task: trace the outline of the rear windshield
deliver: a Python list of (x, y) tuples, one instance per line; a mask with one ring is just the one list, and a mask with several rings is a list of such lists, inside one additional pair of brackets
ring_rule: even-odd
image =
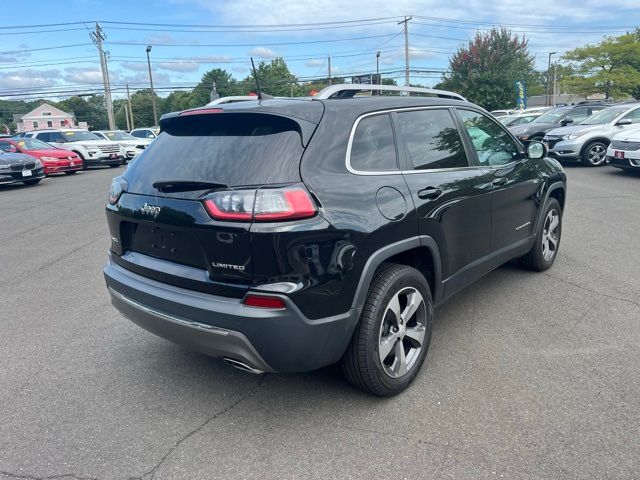
[[(298, 124), (290, 119), (269, 114), (225, 113), (217, 113), (206, 115), (195, 115), (173, 120), (169, 131), (165, 131), (131, 163), (124, 176), (128, 183), (128, 192), (152, 195), (159, 193), (152, 185), (157, 180), (198, 180), (226, 184), (230, 186), (255, 185), (300, 182), (299, 164), (303, 151)], [(171, 194), (175, 196), (193, 198), (195, 192)]]

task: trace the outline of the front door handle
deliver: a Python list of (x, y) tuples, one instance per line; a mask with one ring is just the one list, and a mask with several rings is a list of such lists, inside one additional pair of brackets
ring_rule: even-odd
[(507, 179), (506, 177), (497, 177), (499, 178), (495, 178), (492, 182), (493, 185), (497, 186), (501, 186), (506, 184), (508, 180)]
[(442, 195), (442, 190), (432, 187), (428, 187), (421, 190), (417, 193), (418, 197), (422, 199), (435, 199)]

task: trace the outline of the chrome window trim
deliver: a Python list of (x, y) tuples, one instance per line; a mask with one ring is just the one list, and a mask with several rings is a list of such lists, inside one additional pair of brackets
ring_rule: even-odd
[[(475, 170), (481, 169), (481, 166), (471, 165), (464, 167), (457, 167), (437, 169), (404, 170), (380, 171), (364, 171), (355, 169), (351, 165), (351, 154), (355, 133), (359, 124), (362, 119), (372, 116), (392, 113), (397, 112), (423, 110), (440, 110), (445, 109), (449, 111), (453, 106), (420, 106), (418, 107), (402, 107), (371, 112), (362, 115), (357, 118), (352, 127), (348, 141), (345, 162), (346, 169), (351, 173), (355, 175), (367, 176), (376, 175), (392, 175), (415, 174)], [(473, 108), (469, 110), (475, 111)]]

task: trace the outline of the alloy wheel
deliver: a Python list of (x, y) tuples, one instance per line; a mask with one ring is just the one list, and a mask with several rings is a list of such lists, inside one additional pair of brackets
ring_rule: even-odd
[(587, 157), (589, 162), (593, 165), (599, 165), (605, 161), (606, 155), (606, 148), (601, 144), (595, 144), (588, 150)]
[(559, 226), (560, 228), (560, 219), (558, 211), (554, 209), (551, 209), (546, 216), (543, 228), (542, 241), (542, 252), (544, 260), (548, 262), (552, 260), (558, 249), (560, 233)]
[(398, 378), (407, 374), (419, 358), (425, 339), (427, 319), (427, 311), (423, 297), (418, 290), (412, 287), (405, 287), (394, 295), (387, 306), (380, 328), (379, 337), (379, 356), (383, 369), (388, 376)]

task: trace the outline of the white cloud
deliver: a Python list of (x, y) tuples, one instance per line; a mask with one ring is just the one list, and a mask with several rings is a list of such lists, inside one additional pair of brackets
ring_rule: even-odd
[(37, 70), (27, 69), (23, 70), (10, 72), (0, 72), (0, 88), (6, 92), (3, 93), (10, 93), (6, 91), (15, 90), (17, 94), (17, 88), (23, 93), (27, 89), (39, 90), (43, 88), (56, 85), (60, 76), (60, 71), (55, 69), (45, 70)]
[(67, 68), (63, 77), (64, 80), (71, 83), (94, 84), (102, 84), (102, 73), (100, 69), (91, 69), (76, 67)]
[(123, 68), (134, 71), (147, 71), (148, 67), (146, 62), (133, 62), (127, 61), (125, 62), (120, 62), (120, 66)]
[(277, 54), (272, 50), (268, 48), (264, 47), (256, 47), (247, 52), (247, 55), (254, 57), (269, 58), (273, 58), (277, 56)]
[(154, 67), (165, 70), (180, 72), (194, 72), (198, 70), (200, 66), (200, 64), (196, 62), (188, 61), (169, 61), (165, 62), (160, 62), (154, 63)]
[(319, 67), (325, 64), (325, 60), (321, 59), (310, 59), (305, 62), (305, 66), (308, 67)]

